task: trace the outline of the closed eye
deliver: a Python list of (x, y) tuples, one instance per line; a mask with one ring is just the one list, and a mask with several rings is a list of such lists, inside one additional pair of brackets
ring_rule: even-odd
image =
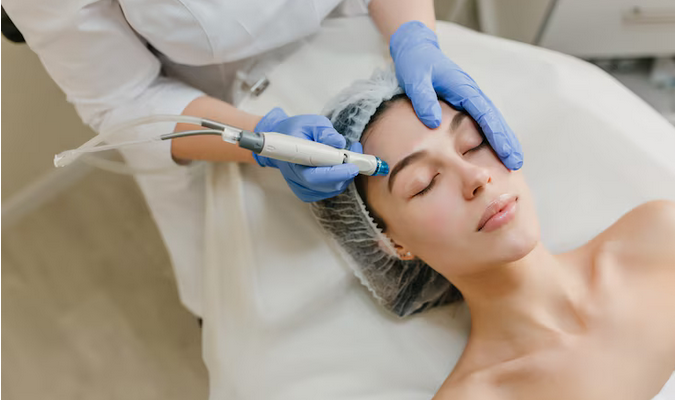
[(414, 195), (413, 196), (413, 197), (422, 196), (429, 192), (433, 187), (435, 185), (436, 179), (437, 178), (439, 174), (437, 173), (432, 179), (428, 186), (426, 187), (422, 190)]
[(483, 147), (489, 144), (487, 140), (484, 138), (482, 142), (477, 146), (469, 150), (462, 155), (464, 155), (470, 152), (472, 152), (478, 150)]

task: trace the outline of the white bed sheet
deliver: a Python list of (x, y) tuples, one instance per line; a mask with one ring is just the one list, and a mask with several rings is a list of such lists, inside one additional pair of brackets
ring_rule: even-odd
[[(305, 205), (296, 200), (277, 172), (259, 168), (221, 164), (210, 168), (207, 198), (204, 353), (211, 380), (211, 397), (237, 399), (297, 399), (301, 398), (344, 399), (429, 399), (454, 366), (466, 342), (470, 317), (462, 305), (445, 307), (405, 320), (398, 320), (382, 311), (325, 241)], [(574, 58), (524, 44), (487, 36), (450, 24), (439, 22), (437, 29), (443, 51), (469, 73), (497, 105), (521, 141), (524, 152), (523, 172), (535, 197), (544, 244), (554, 253), (567, 251), (588, 241), (632, 208), (653, 198), (675, 199), (675, 128), (653, 109), (598, 68)], [(322, 30), (269, 75), (271, 83), (262, 96), (242, 103), (241, 108), (262, 115), (274, 106), (282, 106), (288, 114), (319, 113), (328, 99), (356, 79), (369, 77), (374, 67), (388, 64), (388, 50), (368, 18), (326, 20)], [(669, 389), (664, 389), (659, 400), (675, 398), (672, 377)]]

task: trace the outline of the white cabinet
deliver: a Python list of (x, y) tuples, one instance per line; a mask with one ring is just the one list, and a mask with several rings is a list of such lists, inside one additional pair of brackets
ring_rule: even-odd
[(619, 57), (664, 56), (675, 54), (675, 0), (478, 0), (481, 27), (488, 33), (531, 43), (581, 57)]
[(675, 54), (675, 0), (558, 0), (554, 4), (538, 44), (545, 47), (584, 57), (609, 57), (658, 56)]

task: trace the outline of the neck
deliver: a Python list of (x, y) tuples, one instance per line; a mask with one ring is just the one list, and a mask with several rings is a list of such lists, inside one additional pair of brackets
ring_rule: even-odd
[(585, 330), (586, 324), (579, 312), (587, 286), (579, 269), (574, 267), (572, 263), (559, 256), (552, 255), (540, 242), (529, 254), (519, 260), (489, 267), (478, 273), (450, 279), (463, 294), (471, 315), (471, 339), (494, 349), (510, 349), (505, 357), (514, 358), (547, 346), (563, 337), (578, 334)]

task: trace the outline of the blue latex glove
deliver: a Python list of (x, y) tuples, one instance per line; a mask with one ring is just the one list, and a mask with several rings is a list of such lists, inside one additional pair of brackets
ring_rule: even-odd
[(390, 39), (390, 52), (395, 65), (397, 79), (411, 101), (418, 117), (429, 128), (437, 128), (440, 124), (442, 115), (438, 97), (442, 98), (457, 109), (466, 111), (480, 126), (486, 138), (505, 166), (513, 171), (522, 167), (523, 159), (522, 148), (517, 138), (495, 106), (480, 89), (474, 80), (457, 65), (441, 52), (435, 32), (419, 21), (410, 21), (400, 26)]
[[(327, 167), (308, 167), (253, 154), (254, 158), (261, 166), (278, 168), (296, 196), (305, 202), (312, 202), (336, 196), (344, 191), (349, 184), (358, 173), (358, 166), (350, 163)], [(255, 128), (254, 132), (276, 132), (314, 141), (342, 149), (346, 144), (345, 138), (334, 129), (331, 123), (326, 117), (317, 115), (302, 115), (290, 117), (280, 108), (275, 108), (262, 118)], [(362, 153), (361, 143), (354, 143), (348, 150)]]

